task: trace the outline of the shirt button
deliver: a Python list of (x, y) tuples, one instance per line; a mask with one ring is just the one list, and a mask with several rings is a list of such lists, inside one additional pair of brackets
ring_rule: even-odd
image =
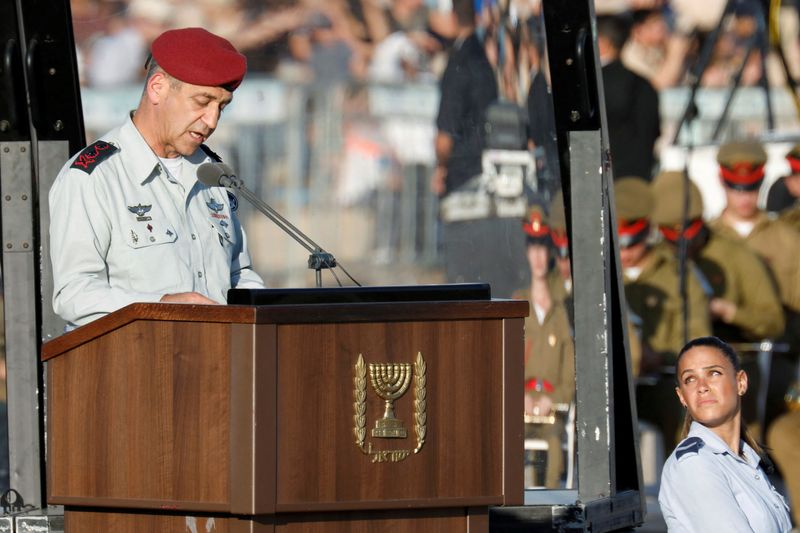
[(200, 278), (204, 277), (203, 276), (202, 272), (198, 271), (197, 274), (198, 277)]
[(191, 234), (191, 236), (192, 240), (196, 240), (197, 238), (196, 234)]
[(759, 480), (760, 478), (760, 476), (756, 474), (755, 476), (754, 476), (756, 480)]

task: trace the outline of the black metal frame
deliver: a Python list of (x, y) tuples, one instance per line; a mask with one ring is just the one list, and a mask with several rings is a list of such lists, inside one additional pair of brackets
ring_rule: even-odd
[(573, 275), (576, 361), (576, 387), (577, 491), (539, 491), (525, 496), (530, 505), (491, 509), (490, 523), (492, 532), (541, 531), (612, 531), (634, 527), (643, 523), (645, 511), (638, 443), (638, 431), (625, 318), (627, 314), (620, 269), (602, 79), (596, 44), (593, 0), (544, 0), (543, 7), (561, 166), (561, 172), (569, 229)]
[(0, 69), (0, 195), (2, 199), (2, 250), (5, 306), (6, 362), (7, 372), (10, 486), (17, 491), (25, 508), (42, 508), (45, 504), (44, 445), (44, 394), (43, 371), (39, 356), (42, 339), (53, 335), (64, 324), (53, 315), (51, 303), (52, 289), (47, 233), (48, 224), (47, 193), (61, 165), (85, 144), (83, 120), (69, 0), (1, 0), (0, 5), (0, 48), (3, 54)]

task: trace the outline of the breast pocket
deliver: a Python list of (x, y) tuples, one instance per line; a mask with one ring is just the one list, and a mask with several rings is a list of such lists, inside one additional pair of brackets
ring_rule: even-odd
[(178, 238), (176, 230), (171, 225), (157, 222), (148, 221), (146, 222), (139, 222), (131, 224), (124, 238), (129, 247), (136, 250), (143, 250), (153, 246), (174, 243)]
[[(164, 288), (159, 286), (162, 280), (170, 285), (170, 289), (182, 278), (181, 257), (177, 247), (178, 233), (172, 225), (153, 221), (131, 223), (123, 229), (123, 238), (127, 252), (118, 266), (125, 271), (132, 287), (137, 290), (152, 292)], [(165, 268), (169, 268), (169, 273), (165, 272)]]

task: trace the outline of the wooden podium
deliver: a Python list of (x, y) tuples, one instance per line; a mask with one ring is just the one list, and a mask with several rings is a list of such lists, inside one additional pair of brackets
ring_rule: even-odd
[(47, 363), (47, 503), (64, 505), (67, 532), (369, 532), (488, 531), (488, 506), (523, 504), (523, 318), (529, 312), (526, 301), (478, 301), (260, 306), (212, 306), (134, 304), (45, 344), (41, 356)]

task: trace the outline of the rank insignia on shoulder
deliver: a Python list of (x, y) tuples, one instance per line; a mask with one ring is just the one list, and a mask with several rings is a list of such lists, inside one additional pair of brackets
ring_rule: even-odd
[(99, 140), (83, 149), (73, 162), (70, 168), (78, 169), (90, 174), (103, 161), (120, 149), (106, 141)]
[(684, 455), (692, 453), (697, 454), (704, 445), (703, 440), (699, 437), (693, 436), (695, 437), (689, 437), (679, 444), (675, 451), (676, 459), (680, 460)]
[(128, 210), (132, 213), (137, 215), (137, 221), (149, 221), (153, 218), (145, 215), (151, 210), (152, 205), (143, 205), (140, 203), (135, 206), (127, 206)]
[(232, 192), (228, 191), (227, 193), (228, 195), (230, 206), (231, 211), (234, 212), (238, 210), (238, 199)]

